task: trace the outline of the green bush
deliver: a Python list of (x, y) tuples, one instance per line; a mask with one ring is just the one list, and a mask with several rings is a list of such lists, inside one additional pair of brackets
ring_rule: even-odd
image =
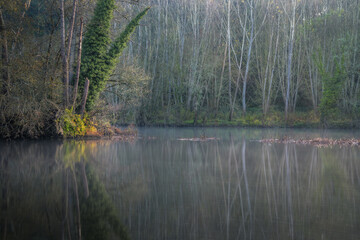
[(339, 101), (341, 85), (346, 76), (346, 70), (343, 61), (343, 57), (341, 59), (335, 62), (335, 68), (333, 73), (326, 71), (324, 66), (321, 60), (318, 64), (319, 71), (321, 76), (323, 80), (323, 94), (321, 100), (319, 109), (320, 111), (320, 119), (323, 124), (326, 125), (328, 124), (329, 120), (339, 117), (338, 99)]
[(73, 108), (69, 109), (65, 109), (64, 113), (57, 121), (59, 132), (65, 137), (69, 137), (84, 136), (86, 132), (86, 118), (83, 119), (79, 114), (75, 114), (73, 110)]

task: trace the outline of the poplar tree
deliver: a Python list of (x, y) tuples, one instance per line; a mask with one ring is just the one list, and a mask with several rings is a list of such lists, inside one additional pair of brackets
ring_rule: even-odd
[(95, 8), (94, 15), (90, 22), (86, 33), (84, 37), (81, 70), (79, 82), (80, 86), (80, 92), (83, 92), (83, 87), (86, 79), (90, 79), (89, 91), (86, 105), (86, 109), (89, 110), (94, 106), (102, 90), (104, 90), (106, 83), (115, 67), (118, 58), (122, 52), (130, 38), (131, 34), (134, 32), (140, 21), (150, 8), (147, 8), (141, 12), (128, 24), (123, 32), (111, 43), (110, 32), (111, 21), (113, 17), (113, 12), (116, 8), (115, 4), (115, 0), (98, 0), (97, 4)]

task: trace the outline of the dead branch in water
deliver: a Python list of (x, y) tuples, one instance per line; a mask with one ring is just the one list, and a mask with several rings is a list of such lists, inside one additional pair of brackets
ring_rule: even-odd
[(193, 142), (202, 141), (211, 141), (218, 140), (218, 138), (212, 137), (197, 137), (195, 138), (179, 138), (176, 140), (183, 141), (195, 141)]

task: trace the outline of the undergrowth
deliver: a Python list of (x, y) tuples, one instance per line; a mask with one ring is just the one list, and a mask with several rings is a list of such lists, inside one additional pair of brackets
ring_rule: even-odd
[(191, 111), (186, 111), (184, 108), (179, 110), (170, 112), (168, 116), (166, 111), (159, 111), (150, 118), (146, 125), (171, 126), (226, 126), (249, 127), (281, 127), (304, 128), (321, 128), (325, 127), (330, 128), (353, 128), (359, 126), (359, 122), (354, 121), (353, 117), (344, 115), (338, 116), (328, 120), (328, 124), (324, 126), (321, 121), (319, 113), (314, 111), (301, 111), (289, 113), (287, 120), (285, 120), (284, 112), (277, 110), (271, 110), (268, 114), (264, 115), (260, 109), (250, 109), (245, 116), (240, 112), (234, 114), (233, 119), (229, 121), (229, 113), (226, 111), (212, 112), (202, 111), (197, 113), (198, 116), (195, 122), (195, 113)]
[(69, 109), (65, 109), (64, 113), (56, 120), (58, 131), (59, 133), (65, 137), (79, 137), (84, 136), (89, 133), (96, 133), (97, 131), (96, 125), (90, 118), (86, 113), (83, 118), (82, 116), (74, 112), (73, 108)]

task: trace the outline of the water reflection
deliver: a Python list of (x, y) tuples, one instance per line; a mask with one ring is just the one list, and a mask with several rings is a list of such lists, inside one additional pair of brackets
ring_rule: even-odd
[[(121, 212), (128, 212), (123, 218), (135, 239), (349, 239), (357, 239), (360, 232), (358, 219), (359, 213), (359, 149), (348, 148), (319, 149), (309, 146), (283, 145), (267, 145), (243, 140), (235, 141), (205, 142), (199, 143), (158, 140), (138, 143), (133, 146), (114, 145), (115, 151), (103, 150), (115, 153), (108, 158), (111, 169), (104, 178), (112, 182), (112, 186), (121, 185), (127, 194), (114, 188), (111, 194)], [(128, 188), (139, 188), (132, 197)]]
[(121, 239), (128, 239), (128, 235), (118, 217), (113, 204), (103, 185), (94, 172), (91, 161), (87, 160), (92, 156), (92, 147), (88, 143), (71, 141), (62, 143), (58, 142), (43, 143), (45, 142), (31, 143), (20, 142), (14, 143), (3, 143), (0, 149), (2, 153), (0, 157), (1, 165), (1, 184), (2, 188), (1, 197), (1, 239), (106, 239), (110, 236), (117, 236)]
[(229, 134), (218, 141), (200, 142), (177, 141), (174, 137), (145, 138), (134, 143), (103, 141), (59, 143), (55, 142), (10, 144), (1, 145), (1, 234), (9, 239), (59, 239), (64, 233), (64, 239), (79, 239), (80, 233), (83, 239), (112, 239), (113, 235), (122, 236), (126, 234), (120, 222), (126, 226), (132, 239), (357, 239), (360, 234), (359, 222), (360, 206), (360, 149), (343, 147), (321, 148), (289, 144), (263, 144), (243, 136)]

